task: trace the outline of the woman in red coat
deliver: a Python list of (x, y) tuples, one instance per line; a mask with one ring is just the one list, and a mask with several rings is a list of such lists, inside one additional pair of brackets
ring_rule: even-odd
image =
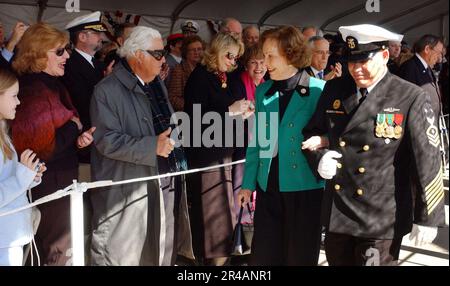
[[(62, 32), (46, 24), (41, 23), (32, 26), (27, 30), (18, 46), (18, 52), (12, 65), (19, 77), (19, 98), (21, 102), (17, 109), (16, 119), (12, 122), (12, 138), (18, 154), (27, 149), (33, 149), (39, 158), (45, 162), (48, 170), (40, 186), (33, 190), (33, 198), (37, 199), (50, 194), (71, 184), (73, 180), (78, 178), (78, 169), (77, 150), (88, 146), (93, 142), (92, 133), (96, 128), (87, 131), (80, 135), (82, 128), (77, 112), (71, 102), (67, 91), (58, 78), (64, 74), (64, 67), (69, 55), (66, 49), (68, 42), (67, 36)], [(70, 265), (71, 252), (70, 229), (70, 211), (69, 198), (68, 197), (39, 206), (42, 215), (40, 225), (36, 236), (36, 240), (42, 265)]]

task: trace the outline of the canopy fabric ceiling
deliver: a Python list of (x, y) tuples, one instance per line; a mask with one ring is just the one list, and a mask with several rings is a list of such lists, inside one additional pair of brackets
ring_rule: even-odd
[(126, 14), (128, 13), (142, 16), (140, 24), (152, 26), (157, 29), (165, 36), (172, 32), (179, 31), (180, 23), (186, 19), (193, 19), (198, 21), (202, 30), (206, 31), (206, 20), (212, 20), (217, 22), (226, 17), (233, 17), (241, 21), (243, 25), (254, 24), (260, 25), (264, 29), (268, 27), (282, 25), (294, 25), (300, 27), (312, 25), (321, 28), (324, 33), (337, 31), (339, 26), (366, 23), (378, 24), (397, 33), (404, 33), (407, 41), (414, 41), (423, 34), (428, 33), (434, 34), (448, 38), (448, 16), (449, 0), (412, 0), (404, 1), (378, 0), (380, 4), (380, 11), (371, 13), (366, 10), (366, 0), (267, 0), (146, 0), (79, 0), (81, 13), (68, 13), (65, 8), (67, 0), (0, 0), (0, 20), (5, 27), (6, 31), (10, 31), (14, 23), (19, 20), (29, 23), (34, 23), (39, 18), (62, 29), (68, 21), (82, 14), (91, 11), (120, 11)]

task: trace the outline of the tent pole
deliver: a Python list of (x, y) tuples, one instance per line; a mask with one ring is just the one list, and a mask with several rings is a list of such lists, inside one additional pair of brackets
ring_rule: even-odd
[(182, 2), (176, 7), (171, 16), (171, 25), (169, 34), (172, 34), (173, 32), (174, 27), (175, 23), (178, 19), (178, 18), (182, 11), (190, 5), (197, 1), (198, 0), (185, 0)]
[(43, 16), (44, 10), (45, 10), (47, 6), (48, 0), (39, 0), (38, 2), (39, 10), (37, 18), (37, 22), (41, 22)]

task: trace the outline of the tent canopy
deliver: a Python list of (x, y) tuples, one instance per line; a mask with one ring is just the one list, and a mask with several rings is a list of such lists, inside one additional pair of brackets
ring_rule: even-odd
[[(226, 17), (233, 17), (242, 22), (244, 26), (250, 24), (257, 24), (263, 29), (268, 27), (288, 24), (300, 27), (309, 26), (316, 26), (324, 32), (336, 32), (339, 26), (365, 23), (378, 24), (395, 32), (405, 34), (405, 39), (409, 42), (413, 42), (426, 32), (448, 38), (448, 16), (449, 0), (410, 0), (406, 2), (382, 0), (345, 0), (341, 1), (329, 0), (229, 0), (225, 1), (207, 0), (153, 0), (149, 1), (135, 0), (74, 0), (80, 4), (81, 13), (70, 13), (66, 11), (66, 3), (73, 0), (0, 0), (0, 20), (9, 32), (16, 21), (21, 20), (31, 24), (39, 19), (54, 25), (61, 29), (72, 19), (84, 13), (97, 10), (114, 12), (118, 10), (124, 13), (142, 16), (140, 24), (152, 26), (157, 29), (165, 36), (180, 29), (180, 23), (186, 19), (193, 19), (198, 21), (202, 30), (206, 30), (206, 20), (211, 20), (217, 22)], [(380, 11), (371, 13), (366, 10), (367, 2), (378, 2)]]

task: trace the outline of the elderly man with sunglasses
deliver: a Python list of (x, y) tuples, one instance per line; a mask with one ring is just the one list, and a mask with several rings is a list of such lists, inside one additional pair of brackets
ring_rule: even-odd
[[(119, 62), (113, 72), (96, 86), (93, 94), (90, 111), (92, 122), (98, 129), (94, 134), (95, 144), (92, 154), (92, 170), (93, 180), (112, 180), (117, 181), (144, 177), (185, 170), (186, 166), (183, 150), (175, 147), (175, 141), (170, 138), (171, 130), (170, 118), (173, 112), (167, 96), (167, 91), (162, 81), (158, 76), (164, 61), (165, 51), (160, 33), (152, 28), (137, 26), (133, 31), (118, 52), (123, 59)], [(193, 259), (185, 189), (183, 187), (182, 177), (179, 176), (107, 188), (99, 192), (93, 192), (91, 198), (93, 206), (93, 230), (91, 252), (93, 265), (174, 265), (177, 254)]]

